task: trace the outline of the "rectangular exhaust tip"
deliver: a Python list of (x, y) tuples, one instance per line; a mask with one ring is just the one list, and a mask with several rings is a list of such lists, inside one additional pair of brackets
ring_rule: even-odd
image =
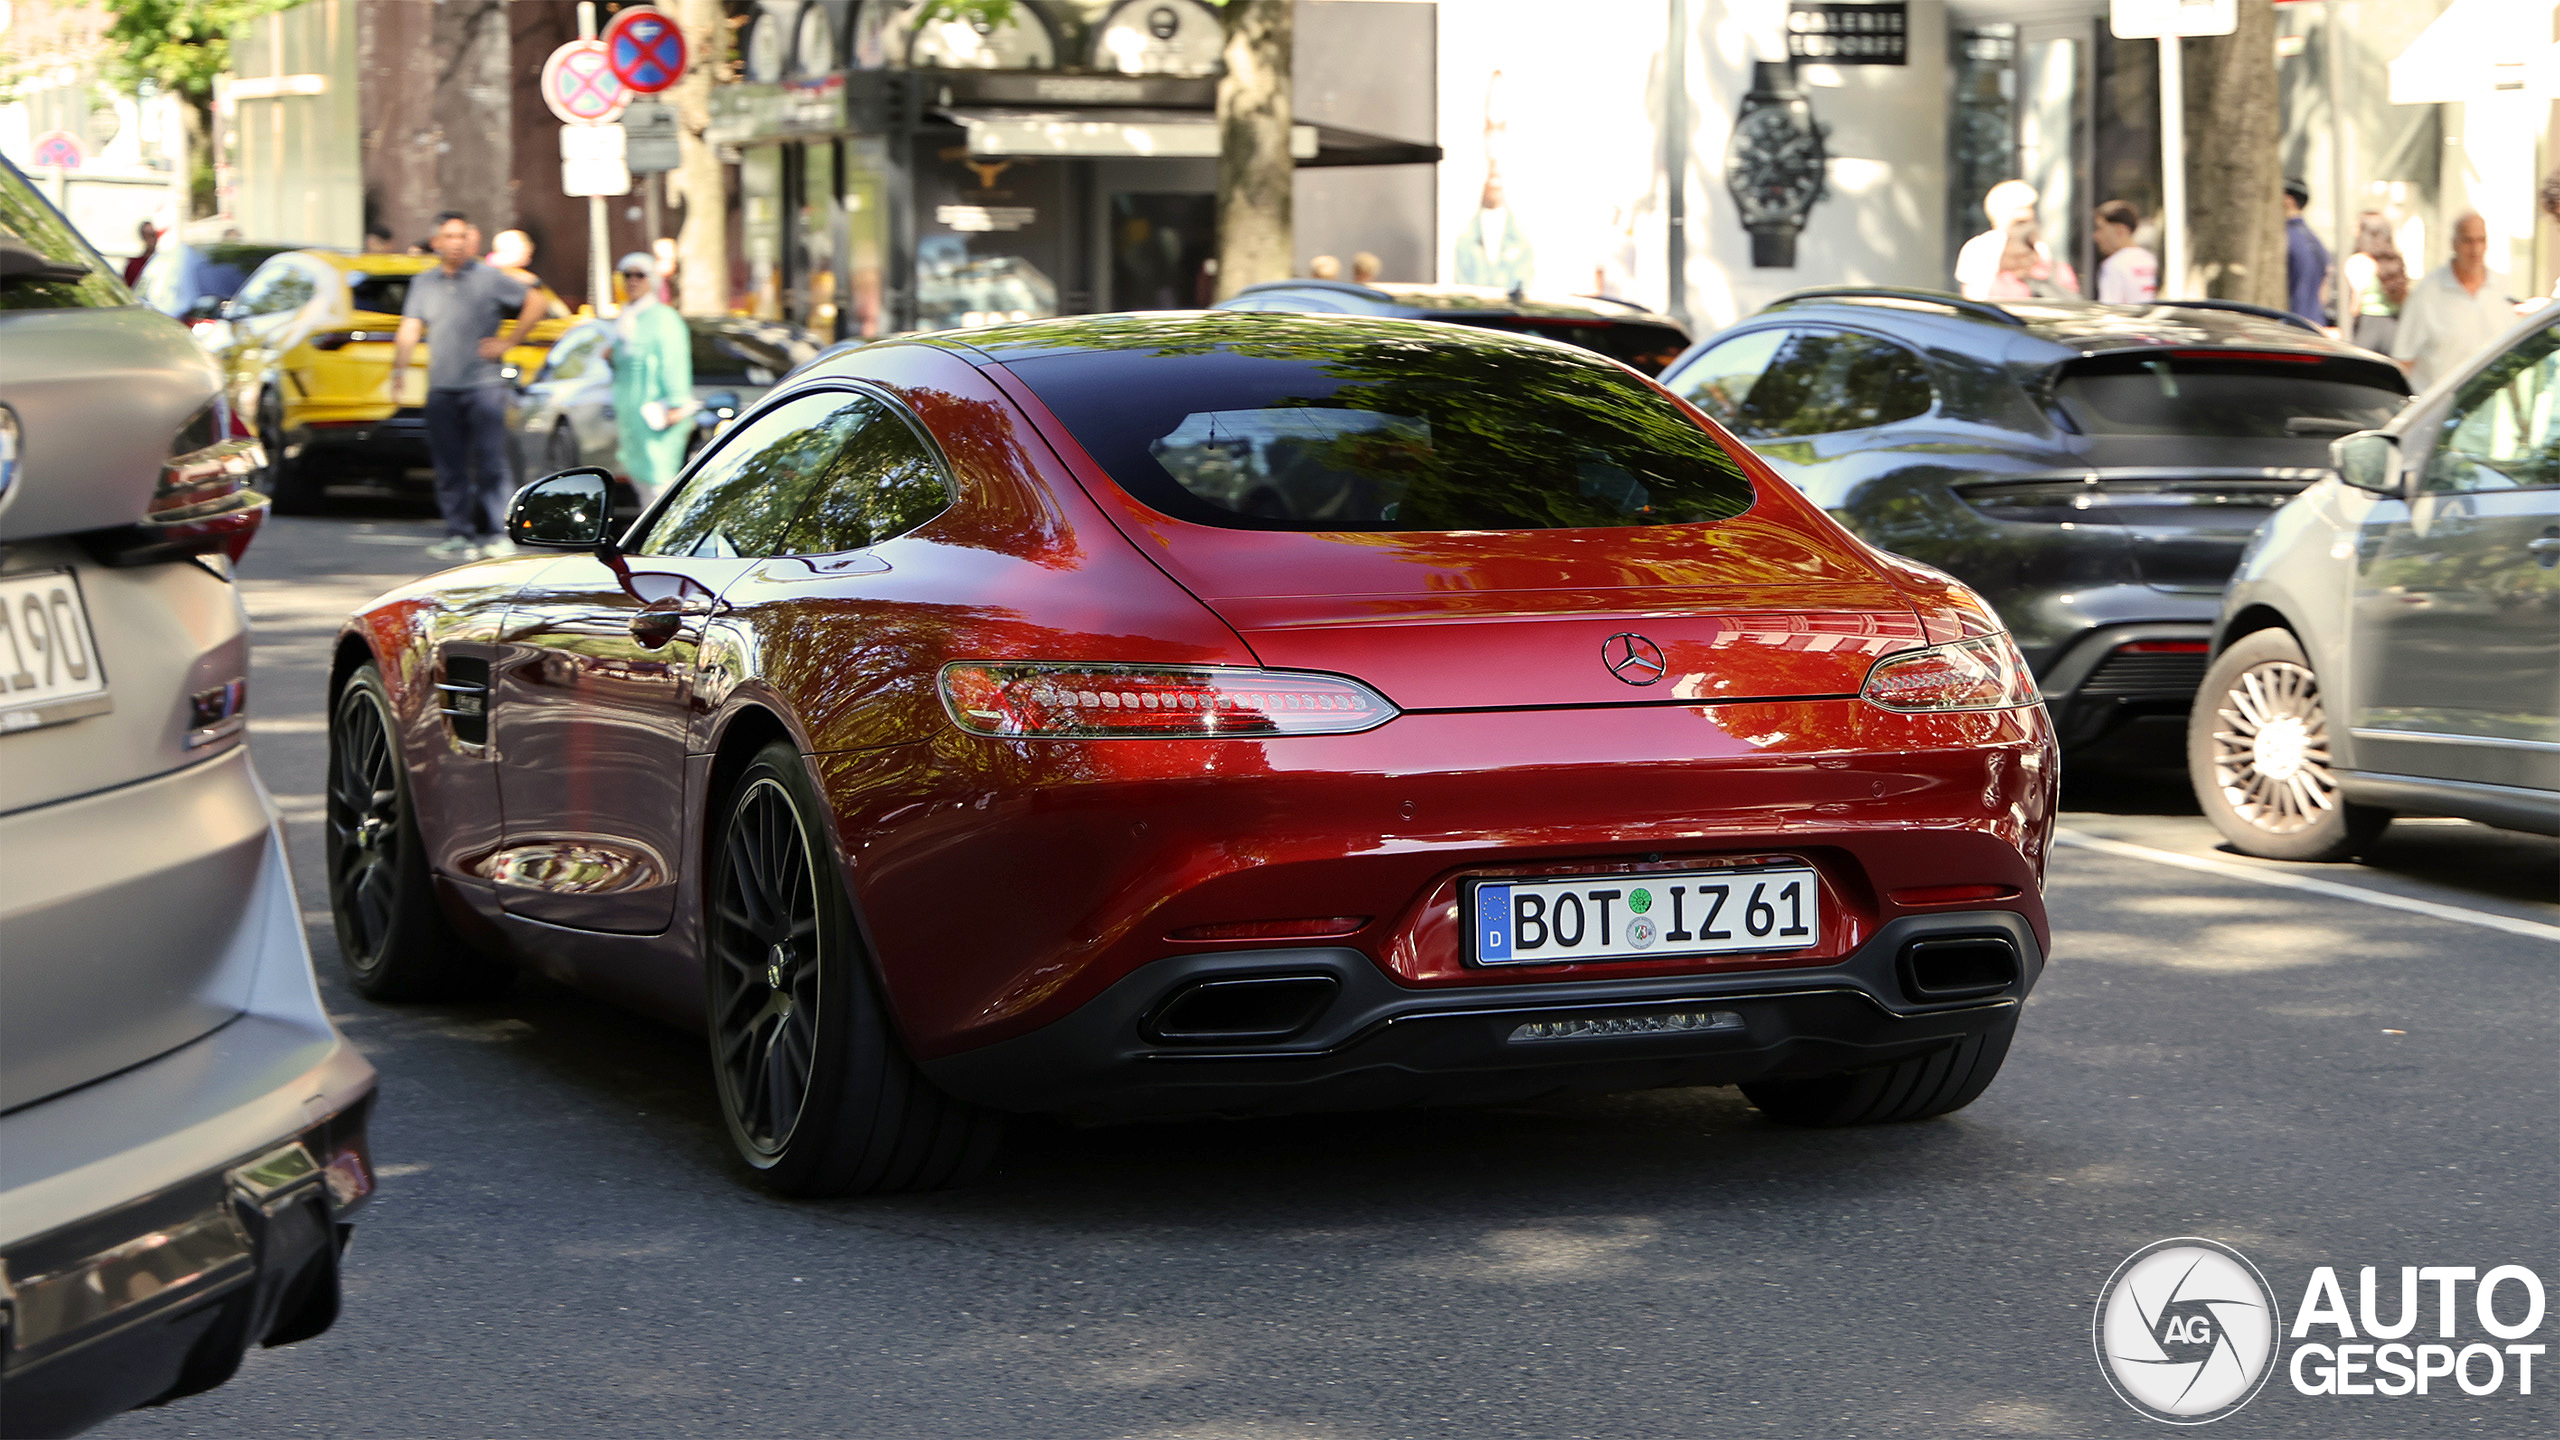
[(1900, 977), (1906, 996), (1919, 1003), (1939, 1003), (1992, 996), (2008, 990), (2021, 977), (2019, 958), (2012, 941), (2005, 935), (1971, 935), (1926, 938), (1906, 944), (1899, 958)]

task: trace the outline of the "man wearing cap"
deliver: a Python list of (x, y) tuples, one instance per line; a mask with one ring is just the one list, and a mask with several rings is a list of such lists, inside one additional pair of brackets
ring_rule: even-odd
[(2283, 203), (2286, 220), (2287, 272), (2287, 309), (2315, 325), (2327, 324), (2325, 298), (2331, 255), (2302, 216), (2310, 195), (2306, 182), (2298, 179), (2286, 179), (2283, 189)]
[[(475, 258), (480, 232), (460, 211), (439, 213), (431, 242), (440, 265), (418, 273), (410, 283), (403, 318), (396, 333), (391, 379), (395, 398), (402, 390), (421, 333), (430, 342), (425, 422), (446, 538), (426, 548), (433, 558), (460, 561), (511, 549), (503, 537), (504, 510), (512, 489), (506, 422), (508, 391), (498, 361), (531, 330), (547, 306), (542, 292)], [(503, 335), (497, 333), (508, 310), (518, 312)]]

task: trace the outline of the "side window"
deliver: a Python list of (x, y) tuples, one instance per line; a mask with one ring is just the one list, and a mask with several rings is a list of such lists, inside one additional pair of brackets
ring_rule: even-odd
[(1767, 329), (1744, 334), (1712, 347), (1680, 370), (1671, 385), (1675, 392), (1719, 422), (1741, 434), (1751, 434), (1743, 413), (1760, 379), (1791, 332), (1781, 329)]
[(1806, 329), (1795, 331), (1752, 392), (1742, 411), (1751, 434), (1766, 436), (1806, 436), (1869, 428), (1927, 413), (1935, 401), (1925, 368), (1914, 354), (1892, 342), (1854, 333)]
[(676, 556), (757, 556), (775, 553), (778, 542), (850, 440), (876, 412), (878, 403), (865, 396), (833, 391), (798, 396), (761, 415), (729, 437), (688, 476), (637, 549), (640, 554)]
[(601, 326), (585, 326), (572, 331), (554, 344), (547, 354), (535, 383), (576, 380), (589, 377), (597, 368), (595, 363), (607, 333)]
[(2560, 378), (2560, 325), (2535, 334), (2501, 357), (2462, 388), (2427, 465), (2422, 488), (2431, 493), (2560, 487)]
[(912, 426), (890, 404), (874, 401), (868, 418), (831, 468), (811, 505), (794, 525), (782, 554), (829, 554), (865, 548), (917, 528), (947, 508), (953, 498), (940, 463)]
[(235, 301), (237, 314), (244, 316), (260, 316), (298, 309), (312, 298), (317, 288), (311, 275), (291, 257), (279, 256), (264, 266), (243, 285)]

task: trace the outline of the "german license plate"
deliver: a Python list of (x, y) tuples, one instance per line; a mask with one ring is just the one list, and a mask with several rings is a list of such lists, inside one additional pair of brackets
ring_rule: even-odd
[(105, 708), (106, 679), (94, 647), (93, 634), (76, 579), (69, 570), (52, 570), (0, 577), (0, 734), (93, 714)]
[(1783, 951), (1810, 947), (1821, 934), (1820, 889), (1815, 871), (1796, 865), (1563, 877), (1550, 880), (1488, 879), (1469, 882), (1466, 912), (1473, 917), (1469, 959), (1480, 965), (1545, 964)]

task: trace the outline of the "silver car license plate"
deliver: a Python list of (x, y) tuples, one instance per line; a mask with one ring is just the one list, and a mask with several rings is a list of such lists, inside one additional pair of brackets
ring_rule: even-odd
[(1812, 946), (1821, 934), (1820, 888), (1815, 871), (1801, 866), (1756, 867), (1561, 877), (1552, 880), (1486, 879), (1470, 882), (1465, 911), (1472, 919), (1469, 958), (1478, 965), (1547, 964), (1787, 951)]
[(106, 710), (107, 683), (76, 577), (69, 570), (51, 570), (0, 577), (0, 733), (29, 729)]

